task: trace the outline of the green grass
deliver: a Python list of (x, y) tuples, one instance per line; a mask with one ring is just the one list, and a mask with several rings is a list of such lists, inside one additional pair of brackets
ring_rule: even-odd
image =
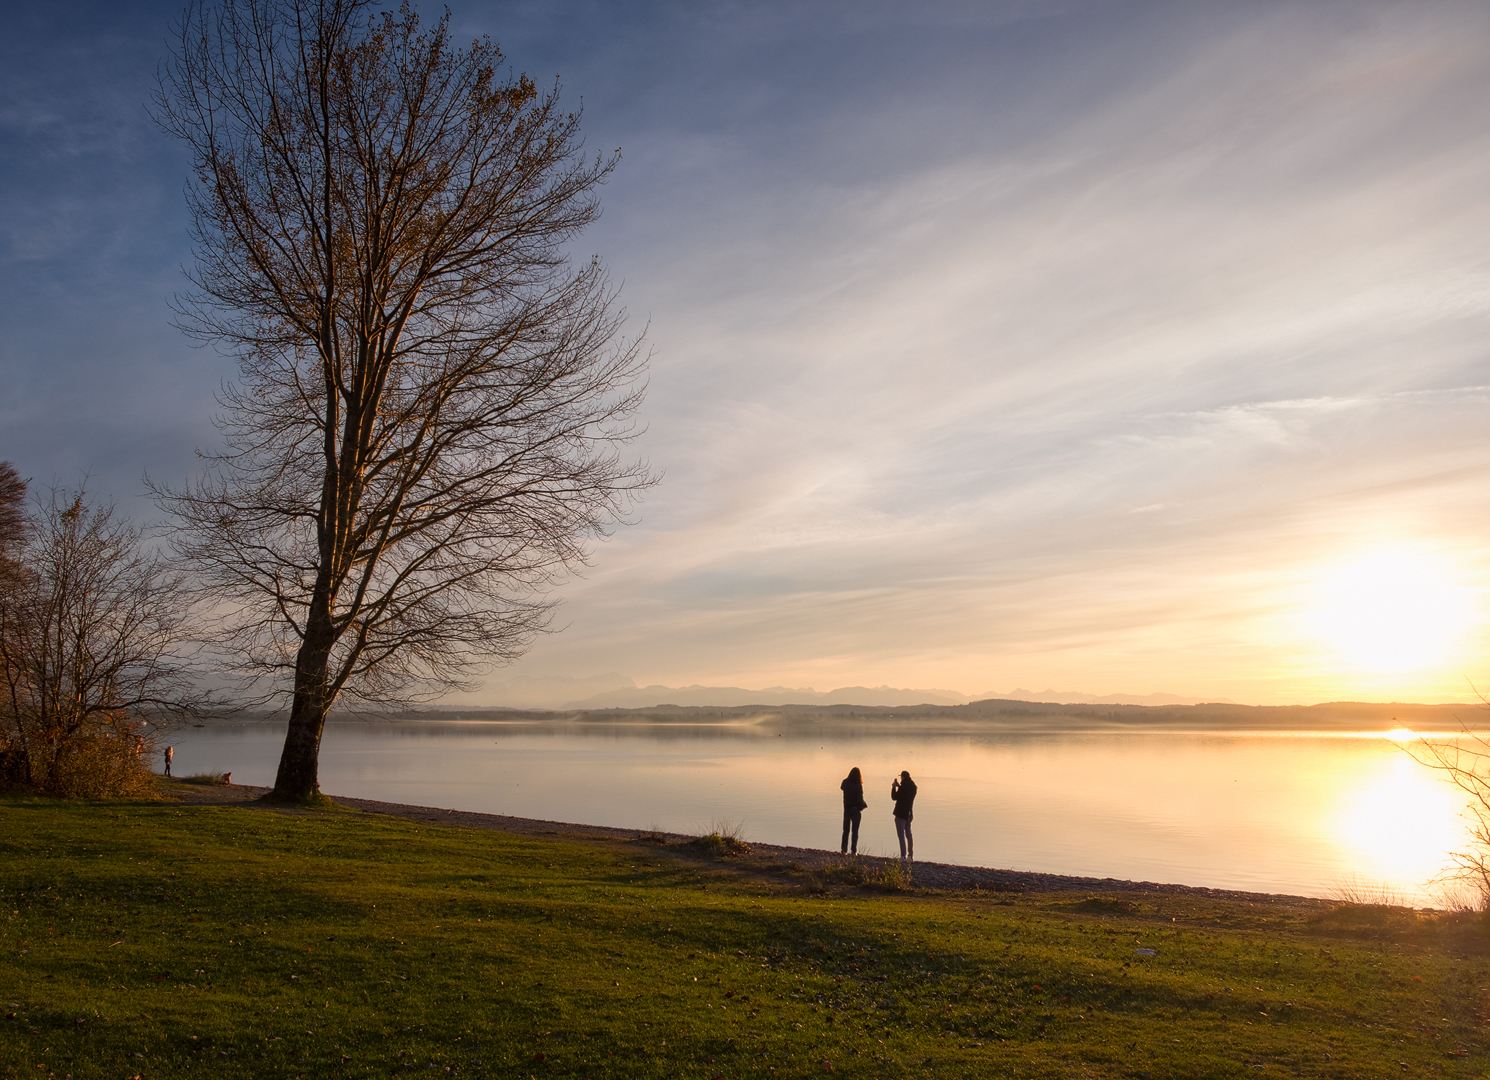
[(0, 798), (0, 1075), (115, 1078), (448, 1075), (511, 1077), (807, 1077), (832, 1072), (852, 1077), (1237, 1077), (1273, 1074), (1314, 1077), (1485, 1076), (1490, 974), (1479, 917), (1430, 917), (1394, 908), (1257, 905), (1192, 897), (921, 893), (849, 888), (806, 873), (774, 872), (741, 856), (716, 861), (680, 845), (545, 839), (449, 828), (357, 813), (139, 803), (68, 803), (14, 796)]

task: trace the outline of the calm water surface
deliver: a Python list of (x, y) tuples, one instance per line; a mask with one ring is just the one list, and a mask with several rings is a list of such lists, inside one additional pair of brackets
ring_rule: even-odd
[[(582, 823), (697, 833), (721, 821), (741, 825), (747, 840), (830, 849), (838, 844), (841, 810), (840, 780), (854, 764), (863, 770), (870, 807), (864, 814), (860, 850), (888, 855), (896, 848), (888, 790), (892, 776), (908, 768), (920, 787), (915, 812), (917, 856), (928, 861), (1310, 895), (1330, 895), (1346, 882), (1390, 887), (1409, 901), (1428, 902), (1437, 895), (1423, 887), (1463, 842), (1462, 796), (1380, 734), (989, 733), (986, 729), (905, 727), (782, 728), (763, 725), (532, 724), (444, 721), (329, 723), (321, 757), (321, 784), (328, 794)], [(232, 771), (235, 783), (272, 784), (285, 726), (268, 722), (213, 726), (174, 733), (175, 773)]]

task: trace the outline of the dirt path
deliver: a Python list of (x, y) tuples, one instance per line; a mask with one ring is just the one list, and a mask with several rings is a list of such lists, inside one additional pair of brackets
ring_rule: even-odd
[[(361, 811), (422, 821), (525, 835), (633, 842), (645, 840), (675, 855), (703, 862), (726, 863), (742, 872), (779, 876), (784, 870), (807, 871), (840, 863), (843, 857), (832, 851), (749, 842), (750, 854), (721, 860), (683, 846), (693, 836), (540, 820), (333, 796), (336, 804)], [(1152, 896), (1191, 897), (1295, 907), (1331, 907), (1333, 902), (1316, 898), (1204, 888), (1175, 884), (1073, 876), (924, 862), (914, 863), (914, 882), (917, 887), (938, 890), (976, 890), (1009, 893), (1147, 894)], [(254, 806), (281, 812), (304, 812), (257, 802), (270, 789), (243, 785), (204, 785), (164, 780), (163, 794), (172, 800), (188, 804)], [(885, 866), (894, 860), (860, 856), (873, 867)]]

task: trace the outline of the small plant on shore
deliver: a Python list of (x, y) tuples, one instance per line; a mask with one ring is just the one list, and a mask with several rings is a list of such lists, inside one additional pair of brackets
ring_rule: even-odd
[(691, 845), (717, 857), (728, 857), (749, 854), (752, 850), (743, 838), (743, 822), (735, 822), (730, 819), (716, 819), (711, 825), (710, 831), (690, 842)]
[(1131, 900), (1113, 897), (1095, 896), (1090, 896), (1071, 906), (1071, 910), (1084, 913), (1097, 914), (1133, 914), (1141, 911), (1141, 905)]
[(209, 772), (195, 774), (182, 778), (182, 783), (207, 786), (222, 786), (231, 784), (231, 773), (213, 773)]
[(654, 823), (651, 827), (638, 833), (636, 838), (639, 842), (663, 846), (669, 843), (668, 836)]
[(894, 859), (877, 861), (858, 856), (839, 855), (809, 870), (808, 889), (815, 893), (825, 892), (832, 886), (860, 887), (888, 891), (904, 891), (911, 886), (909, 871)]
[(1366, 907), (1401, 907), (1410, 906), (1402, 893), (1383, 882), (1370, 882), (1353, 875), (1351, 877), (1336, 883), (1329, 893), (1330, 898), (1345, 904)]
[(862, 886), (874, 883), (878, 877), (876, 870), (866, 860), (853, 856), (838, 856), (815, 869), (814, 876), (825, 884), (834, 884), (852, 886)]
[(902, 891), (910, 888), (912, 883), (910, 870), (907, 866), (895, 860), (891, 859), (886, 861), (879, 873), (878, 879), (874, 884), (878, 887), (891, 891)]
[(1477, 913), (1490, 916), (1490, 899), (1477, 881), (1467, 881), (1452, 873), (1429, 884), (1429, 891), (1435, 902), (1433, 906), (1439, 910), (1458, 913)]

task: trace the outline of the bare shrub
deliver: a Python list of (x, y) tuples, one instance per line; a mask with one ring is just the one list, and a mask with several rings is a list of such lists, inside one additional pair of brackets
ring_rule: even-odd
[(903, 891), (909, 889), (912, 883), (910, 870), (903, 864), (893, 859), (887, 861), (879, 871), (878, 880), (873, 883), (877, 887), (890, 891)]
[(60, 796), (92, 798), (145, 795), (151, 784), (147, 761), (160, 723), (193, 710), (197, 703), (186, 666), (178, 652), (186, 616), (180, 580), (144, 545), (139, 531), (116, 519), (112, 506), (90, 506), (84, 493), (54, 490), (27, 520), (24, 536), (9, 556), (10, 582), (0, 593), (0, 694), (0, 737), (4, 773), (11, 784)]
[(1329, 891), (1330, 898), (1346, 904), (1369, 907), (1374, 906), (1399, 907), (1410, 906), (1404, 895), (1384, 882), (1370, 882), (1353, 875), (1351, 877), (1336, 883)]
[(1434, 900), (1434, 907), (1440, 910), (1455, 913), (1470, 913), (1490, 911), (1485, 894), (1472, 882), (1453, 879), (1444, 879), (1433, 884), (1429, 891)]

